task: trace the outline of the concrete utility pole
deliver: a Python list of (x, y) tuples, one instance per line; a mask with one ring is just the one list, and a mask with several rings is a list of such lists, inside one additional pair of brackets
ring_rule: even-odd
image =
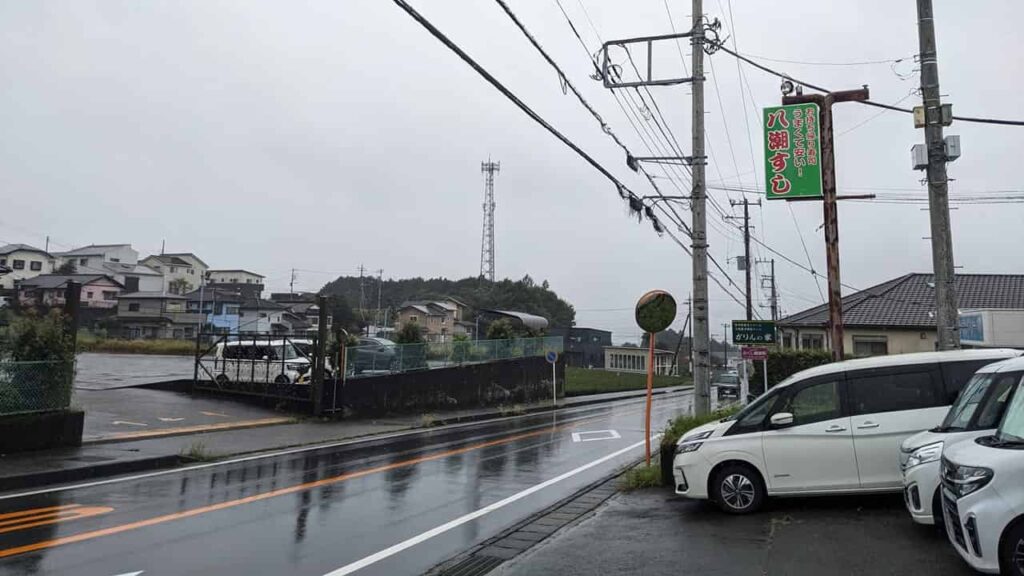
[(691, 204), (693, 301), (692, 311), (694, 338), (691, 343), (694, 349), (694, 384), (695, 388), (694, 413), (699, 416), (709, 413), (711, 408), (710, 387), (710, 338), (709, 327), (706, 213), (704, 107), (704, 76), (703, 71), (704, 41), (703, 0), (693, 0), (691, 36), (692, 56), (692, 194)]
[(377, 307), (375, 314), (375, 326), (378, 331), (380, 327), (385, 320), (382, 315), (381, 307), (382, 301), (382, 279), (383, 269), (378, 269), (378, 284)]
[(837, 102), (860, 101), (868, 100), (869, 92), (866, 86), (860, 89), (832, 92), (827, 94), (791, 95), (782, 96), (783, 105), (813, 103), (819, 106), (819, 126), (821, 149), (821, 163), (824, 227), (826, 246), (830, 344), (834, 361), (842, 361), (844, 356), (844, 338), (843, 333), (841, 283), (839, 256), (839, 241), (833, 128), (832, 105)]
[(772, 321), (778, 321), (778, 301), (777, 288), (775, 274), (775, 259), (769, 260), (758, 260), (757, 263), (770, 263), (770, 275), (762, 276), (762, 280), (769, 280), (771, 317)]
[[(753, 320), (752, 289), (752, 282), (751, 277), (753, 265), (750, 252), (750, 223), (749, 206), (752, 204), (746, 198), (741, 202), (730, 200), (730, 206), (742, 205), (744, 210), (742, 218), (744, 222), (743, 227), (745, 255), (744, 260), (746, 299), (745, 305), (746, 311), (746, 320)], [(760, 206), (760, 200), (752, 205)]]
[(925, 113), (925, 139), (928, 157), (927, 173), (933, 266), (935, 284), (937, 333), (939, 350), (960, 349), (960, 343), (957, 293), (956, 293), (948, 195), (948, 184), (946, 168), (946, 155), (941, 116), (941, 107), (933, 10), (931, 0), (917, 0), (918, 25), (921, 69), (921, 88)]

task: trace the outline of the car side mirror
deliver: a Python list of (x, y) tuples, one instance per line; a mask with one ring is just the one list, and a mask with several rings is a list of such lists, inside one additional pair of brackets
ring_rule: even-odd
[(794, 423), (794, 417), (792, 413), (784, 412), (773, 414), (770, 418), (770, 425), (774, 428), (778, 428), (790, 426)]

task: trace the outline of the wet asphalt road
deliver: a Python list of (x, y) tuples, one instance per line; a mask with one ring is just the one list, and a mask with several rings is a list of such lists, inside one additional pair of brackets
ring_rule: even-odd
[[(0, 575), (71, 574), (78, 576), (112, 576), (142, 571), (145, 576), (181, 574), (367, 574), (418, 574), (643, 455), (643, 402), (631, 401), (573, 410), (554, 416), (545, 414), (236, 462), (48, 493), (0, 498)], [(654, 429), (690, 405), (689, 393), (655, 400)]]

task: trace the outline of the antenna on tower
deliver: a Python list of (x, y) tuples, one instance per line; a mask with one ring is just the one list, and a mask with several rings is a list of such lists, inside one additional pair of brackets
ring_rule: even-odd
[(492, 282), (495, 280), (495, 251), (494, 228), (494, 211), (495, 207), (494, 194), (494, 175), (500, 171), (500, 162), (492, 162), (489, 157), (487, 162), (481, 162), (481, 170), (485, 177), (484, 199), (483, 206), (483, 225), (480, 270), (480, 276)]

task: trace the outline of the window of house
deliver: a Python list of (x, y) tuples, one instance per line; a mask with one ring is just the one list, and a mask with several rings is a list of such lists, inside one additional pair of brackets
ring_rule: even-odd
[(92, 299), (94, 296), (94, 292), (92, 291), (87, 291), (86, 294), (87, 299)]
[(172, 273), (172, 274), (177, 272), (177, 267), (173, 266), (171, 266), (170, 269), (170, 273)]
[(246, 283), (249, 284), (253, 283), (252, 282), (251, 279), (246, 279)]
[(0, 258), (0, 266), (6, 266), (7, 264), (7, 260), (4, 258)]
[(792, 335), (788, 333), (784, 333), (782, 336), (782, 347), (785, 349), (791, 349), (793, 346), (793, 340)]
[(42, 262), (37, 261), (34, 261), (30, 262), (30, 270), (35, 271), (41, 271), (42, 269)]
[(132, 312), (136, 312), (140, 310), (140, 304), (138, 303), (129, 303), (128, 306), (128, 311)]
[(418, 321), (418, 317), (414, 315), (410, 315), (412, 316), (409, 316), (409, 322), (416, 322)]
[(804, 349), (816, 350), (824, 348), (824, 336), (821, 334), (803, 334), (801, 337), (801, 348)]
[(190, 268), (188, 270), (188, 274), (193, 275), (194, 275), (194, 269)]
[(25, 267), (25, 261), (23, 260), (15, 259), (12, 263), (12, 268), (16, 270), (23, 270)]
[(267, 313), (260, 313), (259, 316), (261, 318), (266, 318), (268, 317)]
[(110, 260), (112, 262), (119, 263), (120, 261), (120, 259), (119, 258), (115, 258), (111, 257)]
[(109, 301), (116, 300), (118, 294), (114, 291), (103, 291), (103, 299)]
[(887, 336), (853, 336), (853, 352), (855, 356), (865, 356), (888, 355)]
[(235, 278), (231, 278), (230, 281), (230, 283), (237, 283), (237, 279)]
[(313, 326), (318, 326), (319, 322), (319, 318), (317, 317), (312, 317), (311, 316), (310, 321)]
[(79, 265), (82, 266), (87, 266), (88, 264), (88, 259), (86, 258), (83, 258), (79, 259)]

